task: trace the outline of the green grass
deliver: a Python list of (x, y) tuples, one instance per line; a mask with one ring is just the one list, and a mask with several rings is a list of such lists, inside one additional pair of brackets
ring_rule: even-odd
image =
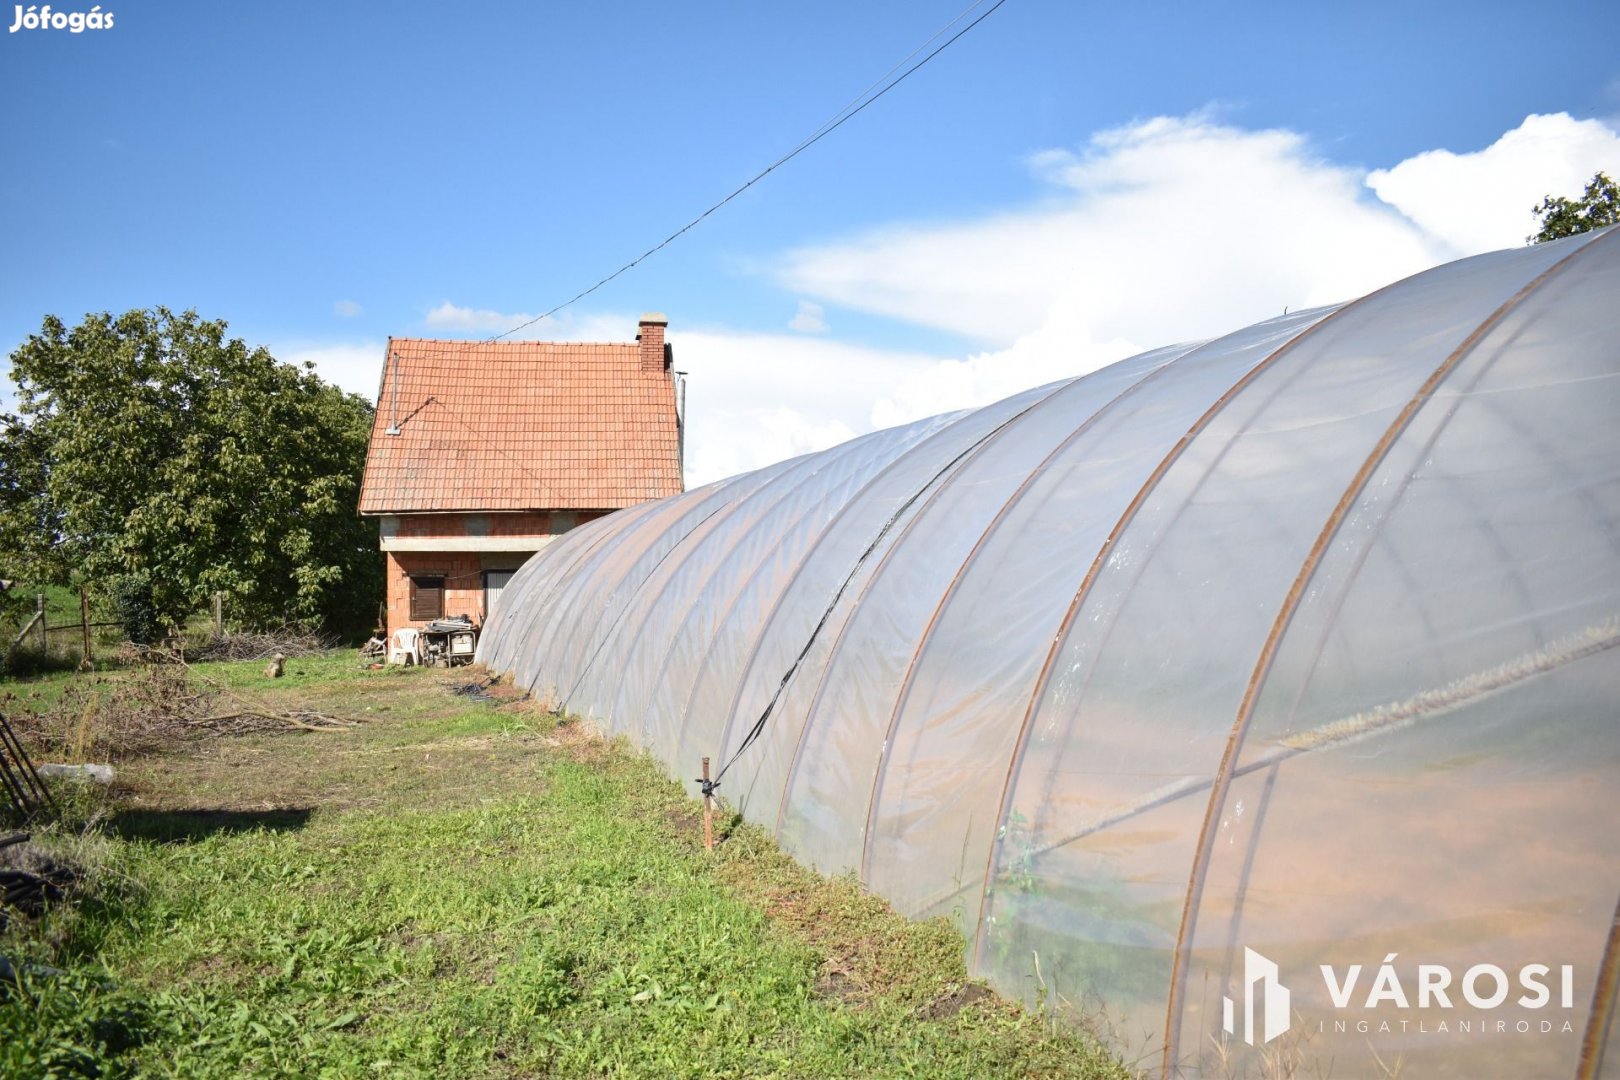
[(200, 665), (198, 675), (262, 702), (368, 719), (353, 731), (211, 740), (124, 764), (127, 787), (86, 829), (63, 825), (47, 841), (92, 869), (77, 907), (0, 935), (0, 954), (60, 968), (0, 993), (0, 1076), (350, 1077), (665, 1076), (1129, 1076), (1094, 1040), (968, 986), (960, 938), (945, 922), (907, 923), (850, 881), (818, 877), (784, 857), (764, 834), (729, 820), (715, 852), (702, 850), (699, 809), (653, 761), (519, 704), (495, 706), (451, 696), (440, 672), (358, 672), (351, 654), (288, 663), (288, 678), (267, 684), (254, 664)]
[[(58, 585), (35, 586), (24, 583), (14, 583), (13, 592), (17, 595), (14, 604), (23, 610), (22, 620), (26, 621), (35, 611), (34, 597), (40, 593), (44, 594), (49, 625), (54, 626), (78, 622), (80, 618), (80, 599), (77, 590)], [(98, 607), (92, 606), (92, 618), (97, 621), (113, 617)]]

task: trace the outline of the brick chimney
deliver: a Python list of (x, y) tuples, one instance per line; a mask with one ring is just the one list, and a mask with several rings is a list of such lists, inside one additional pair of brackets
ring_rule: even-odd
[(637, 339), (639, 343), (641, 371), (662, 373), (667, 371), (665, 335), (668, 319), (664, 314), (652, 312), (642, 315), (639, 322), (639, 330)]

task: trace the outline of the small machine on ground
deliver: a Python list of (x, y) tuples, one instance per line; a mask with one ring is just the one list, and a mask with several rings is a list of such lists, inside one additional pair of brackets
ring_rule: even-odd
[(456, 666), (472, 663), (476, 652), (479, 629), (470, 616), (463, 615), (436, 619), (419, 628), (403, 628), (395, 632), (388, 646), (386, 659), (388, 663), (408, 665), (414, 664)]
[(479, 628), (474, 624), (470, 616), (462, 615), (433, 620), (421, 628), (419, 643), (422, 662), (429, 665), (456, 666), (471, 663), (476, 652)]

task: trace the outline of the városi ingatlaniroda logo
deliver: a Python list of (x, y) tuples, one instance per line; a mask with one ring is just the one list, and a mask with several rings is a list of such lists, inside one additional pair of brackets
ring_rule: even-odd
[(33, 5), (15, 5), (14, 16), (9, 32), (44, 30), (64, 30), (75, 35), (87, 30), (96, 31), (110, 29), (114, 26), (114, 13), (102, 11), (101, 5), (97, 5), (86, 12), (81, 11), (67, 12), (55, 10), (48, 4), (43, 6)]
[[(1575, 1006), (1573, 965), (1526, 964), (1514, 974), (1496, 964), (1475, 964), (1458, 976), (1446, 965), (1420, 964), (1403, 975), (1391, 953), (1367, 983), (1361, 982), (1365, 967), (1358, 963), (1341, 972), (1327, 964), (1319, 967), (1335, 1011), (1359, 1007), (1373, 1012), (1382, 1008), (1432, 1010), (1432, 1020), (1318, 1020), (1317, 1031), (1343, 1033), (1353, 1028), (1359, 1033), (1399, 1031), (1420, 1034), (1504, 1032), (1573, 1033), (1573, 1024), (1567, 1016), (1511, 1021), (1489, 1017), (1491, 1011), (1511, 1001), (1523, 1009), (1569, 1011)], [(1264, 1045), (1289, 1030), (1292, 1023), (1291, 991), (1282, 983), (1278, 965), (1257, 951), (1244, 948), (1242, 1040), (1249, 1045)], [(1223, 1029), (1236, 1035), (1236, 1004), (1231, 997), (1223, 997)], [(1256, 1013), (1260, 1016), (1258, 1039), (1256, 1031)], [(1365, 997), (1356, 992), (1365, 985)]]
[[(1278, 965), (1253, 949), (1245, 948), (1244, 981), (1244, 1042), (1250, 1045), (1255, 1045), (1255, 983), (1263, 983), (1262, 1003), (1262, 1045), (1271, 1041), (1289, 1029), (1291, 993), (1280, 981)], [(1229, 997), (1224, 997), (1223, 1028), (1229, 1034), (1234, 1033), (1234, 1001)]]

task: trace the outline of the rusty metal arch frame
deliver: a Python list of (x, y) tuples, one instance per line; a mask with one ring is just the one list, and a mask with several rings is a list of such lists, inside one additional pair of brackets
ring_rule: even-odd
[[(958, 464), (955, 470), (929, 493), (891, 543), (852, 602), (852, 616), (841, 624), (830, 647), (827, 663), (823, 666), (810, 702), (806, 709), (806, 720), (793, 754), (780, 799), (773, 836), (781, 837), (791, 791), (818, 707), (827, 686), (827, 677), (842, 648), (850, 623), (896, 553), (902, 549), (915, 526), (927, 517), (930, 509), (948, 489), (950, 479), (965, 469), (1005, 434), (1005, 429), (976, 447)], [(1163, 366), (1176, 362), (1183, 353), (1166, 360)], [(1143, 355), (1171, 350), (1159, 349)]]
[[(1318, 635), (1290, 706), (1291, 714), (1296, 710), (1316, 669), (1354, 583), (1375, 547), (1371, 540), (1383, 536), (1383, 524), (1394, 512), (1415, 479), (1415, 474), (1409, 472), (1404, 476), (1369, 530), (1369, 542), (1359, 546), (1325, 615)], [(1239, 937), (1243, 907), (1270, 797), (1282, 760), (1275, 760), (1266, 766), (1266, 781), (1258, 803), (1240, 874), (1231, 926), (1227, 938), (1227, 953), (1223, 979), (1229, 982)], [(1467, 399), (1466, 391), (1450, 401), (1442, 418), (1434, 424), (1421, 449), (1412, 457), (1420, 461), (1426, 459), (1449, 425), (1451, 418)], [(1391, 556), (1397, 575), (1414, 589), (1416, 581), (1406, 563), (1392, 552)], [(1486, 528), (1492, 545), (1505, 562), (1507, 553), (1495, 528)], [(1527, 589), (1521, 575), (1515, 568), (1513, 575), (1519, 596), (1528, 601)], [(1426, 611), (1418, 613), (1425, 629), (1434, 637), (1433, 626)], [(1468, 384), (1471, 390), (1488, 372), (1488, 366), (1481, 369)], [(1535, 636), (1538, 647), (1546, 645), (1545, 635), (1537, 627)], [(1253, 765), (1234, 769), (1234, 779), (1251, 771)], [(1498, 421), (1514, 430), (1511, 418), (1493, 414)], [(1472, 508), (1478, 504), (1465, 497), (1463, 502)]]
[[(749, 538), (760, 532), (769, 523), (782, 525), (782, 532), (797, 528), (815, 509), (814, 505), (801, 508), (791, 520), (784, 523), (770, 522), (771, 517), (801, 491), (839, 466), (857, 461), (861, 450), (869, 451), (886, 443), (881, 437), (910, 429), (926, 421), (918, 421), (900, 428), (885, 429), (826, 452), (832, 458), (805, 476), (800, 484), (787, 491), (763, 513), (734, 535), (730, 543), (711, 566), (693, 595), (693, 601), (675, 625), (649, 697), (656, 697), (658, 691), (668, 685), (671, 666), (679, 645), (708, 591), (718, 581), (729, 581), (733, 575), (722, 574)], [(756, 562), (749, 567), (738, 567), (736, 576), (745, 580), (732, 591), (716, 623), (716, 628), (722, 623), (758, 567)], [(929, 437), (924, 435), (910, 445), (878, 459), (871, 467), (881, 470)], [(685, 743), (685, 699), (676, 720), (676, 754)], [(864, 484), (857, 473), (852, 473), (851, 479)], [(698, 670), (694, 671), (694, 681), (701, 672), (701, 660)]]
[[(1296, 710), (1305, 690), (1321, 661), (1327, 641), (1336, 625), (1354, 579), (1358, 576), (1375, 547), (1369, 542), (1358, 549), (1328, 610), (1291, 705), (1291, 710)], [(1388, 507), (1378, 518), (1377, 524), (1368, 531), (1382, 537), (1383, 522), (1404, 497), (1414, 478), (1413, 474), (1407, 474), (1387, 501)], [(1460, 396), (1451, 403), (1443, 420), (1437, 423), (1424, 444), (1424, 450), (1414, 456), (1420, 460), (1425, 458), (1449, 424), (1451, 417), (1465, 400)], [(1505, 562), (1510, 564), (1505, 547), (1497, 530), (1486, 522), (1485, 533)], [(1526, 586), (1522, 575), (1513, 567), (1513, 579), (1518, 593), (1527, 599)], [(1408, 583), (1415, 584), (1409, 568), (1392, 553), (1400, 574)], [(1427, 612), (1419, 612), (1425, 628), (1431, 630), (1430, 638), (1435, 637)], [(1545, 644), (1545, 637), (1537, 626), (1535, 633), (1538, 644)], [(1500, 422), (1512, 429), (1511, 420), (1496, 414)]]
[(668, 528), (695, 505), (706, 501), (698, 488), (652, 504), (653, 508), (643, 516), (620, 527), (614, 542), (601, 548), (569, 571), (567, 584), (548, 604), (549, 614), (530, 647), (535, 655), (549, 658), (555, 655), (555, 645), (563, 628), (581, 615), (581, 599), (598, 594), (597, 578), (607, 564), (624, 548), (634, 545), (642, 534), (657, 532)]
[(891, 542), (851, 603), (852, 616), (841, 624), (829, 647), (828, 658), (816, 680), (816, 685), (806, 709), (806, 716), (784, 780), (773, 835), (780, 837), (784, 823), (789, 798), (815, 715), (827, 684), (826, 679), (833, 663), (840, 653), (848, 626), (863, 604), (874, 583), (881, 578), (884, 569), (918, 522), (926, 517), (928, 509), (936, 502), (947, 488), (950, 477), (966, 467), (998, 440), (993, 438), (976, 446), (944, 481), (938, 482), (912, 513), (901, 530)]
[[(685, 563), (694, 557), (723, 530), (728, 519), (754, 498), (778, 485), (792, 482), (792, 478), (801, 479), (808, 462), (801, 460), (739, 498), (726, 500), (717, 510), (700, 521), (652, 567), (632, 592), (629, 602), (615, 617), (612, 624), (575, 680), (570, 692), (571, 699), (584, 689), (599, 659), (618, 651), (627, 656), (635, 650), (662, 598)], [(660, 580), (660, 572), (678, 551), (681, 557)], [(616, 691), (610, 699), (615, 704), (620, 698)]]
[(917, 641), (900, 684), (881, 745), (883, 750), (874, 772), (861, 839), (862, 845), (859, 873), (861, 881), (868, 881), (872, 849), (872, 835), (876, 810), (889, 764), (888, 752), (892, 745), (899, 719), (909, 698), (919, 661), (942, 614), (956, 594), (964, 577), (1007, 516), (1054, 460), (1092, 428), (1105, 413), (1154, 378), (1210, 345), (1206, 342), (1189, 348), (1148, 372), (1098, 407), (1056, 445), (1025, 477), (984, 528), (937, 602)]
[[(567, 694), (562, 697), (560, 707), (565, 707), (574, 697), (619, 626), (620, 622), (636, 601), (643, 586), (652, 579), (664, 562), (683, 546), (689, 537), (733, 503), (733, 499), (721, 499), (728, 489), (720, 488), (693, 509), (701, 510), (712, 502), (720, 503), (699, 518), (641, 574), (604, 628), (600, 617), (592, 632), (595, 644), (582, 651)], [(618, 575), (604, 592), (609, 598), (631, 578), (640, 560), (654, 545), (648, 542), (623, 574)]]
[[(720, 739), (719, 750), (723, 756), (733, 734), (745, 684), (755, 665), (766, 636), (789, 593), (838, 525), (863, 495), (917, 454), (958, 427), (978, 411), (974, 409), (940, 429), (893, 460), (844, 503), (796, 565), (763, 619), (761, 632), (755, 635), (747, 658), (741, 667)], [(937, 469), (923, 484), (904, 499), (851, 567), (844, 580), (845, 588), (900, 517), (906, 516), (909, 523), (919, 500), (931, 489), (942, 485), (982, 448), (1034, 409), (1077, 380), (1072, 379), (1050, 384), (1046, 393), (984, 433)], [(698, 687), (696, 680), (685, 710), (689, 712)], [(784, 676), (781, 684), (784, 688), (795, 667)], [(896, 543), (904, 533), (904, 526), (889, 544)], [(806, 644), (806, 652), (819, 630), (819, 626)], [(699, 677), (709, 661), (707, 655)]]
[[(1281, 761), (1274, 761), (1266, 769), (1266, 779), (1257, 803), (1254, 820), (1245, 850), (1227, 941), (1223, 983), (1231, 980), (1248, 887)], [(1330, 605), (1298, 689), (1291, 704), (1291, 711), (1296, 710), (1313, 673), (1320, 662), (1329, 638), (1356, 579), (1375, 545), (1368, 542), (1359, 548)], [(1415, 459), (1421, 460), (1427, 457), (1465, 398), (1458, 396), (1448, 406), (1445, 417), (1435, 425)], [(1369, 531), (1381, 536), (1383, 523), (1399, 504), (1416, 475), (1408, 472)], [(1415, 591), (1417, 582), (1410, 569), (1396, 553), (1391, 558), (1399, 578)], [(1420, 611), (1419, 617), (1431, 640), (1436, 636), (1427, 611)], [(1491, 529), (1493, 544), (1500, 555), (1506, 555), (1498, 535)], [(1519, 594), (1527, 600), (1522, 576), (1515, 573)], [(1483, 369), (1469, 386), (1476, 385), (1487, 369)], [(1544, 637), (1537, 631), (1538, 645), (1544, 644)], [(1234, 778), (1246, 770), (1236, 770)]]
[(1162, 1074), (1173, 1076), (1180, 1028), (1179, 1012), (1185, 995), (1186, 958), (1191, 938), (1196, 929), (1197, 913), (1213, 845), (1212, 823), (1230, 788), (1233, 769), (1257, 700), (1282, 637), (1326, 551), (1374, 471), (1415, 416), (1449, 374), (1494, 330), (1511, 311), (1579, 256), (1602, 240), (1587, 242), (1546, 269), (1508, 298), (1454, 349), (1416, 391), (1386, 429), (1334, 507), (1304, 561), (1273, 622), (1240, 703), (1210, 794), (1199, 836), (1173, 958), (1162, 1061)]
[[(1174, 530), (1199, 490), (1210, 480), (1233, 447), (1238, 433), (1234, 434), (1218, 446), (1212, 459), (1198, 476), (1187, 495), (1175, 507), (1169, 518), (1160, 531), (1161, 538)], [(1268, 397), (1256, 406), (1256, 414), (1270, 404), (1291, 391), (1293, 382), (1307, 374), (1307, 370), (1296, 370), (1289, 374), (1283, 384), (1270, 390)], [(1141, 558), (1136, 561), (1132, 571), (1129, 585), (1123, 590), (1124, 594), (1132, 592), (1148, 569), (1149, 558)], [(1054, 639), (1053, 648), (1060, 652), (1063, 644), (1063, 639), (1070, 629), (1073, 621), (1089, 597), (1080, 599), (1080, 604), (1060, 630), (1060, 637)], [(1098, 642), (1099, 651), (1110, 641), (1117, 627), (1118, 612), (1114, 612), (1115, 617), (1108, 622), (1100, 632), (1101, 636)], [(1091, 676), (1096, 672), (1094, 666), (1087, 673), (1079, 692), (1082, 698), (1089, 688)], [(1040, 850), (1053, 850), (1081, 838), (1076, 836), (1048, 845)], [(1150, 557), (1155, 560), (1165, 558), (1162, 548), (1155, 546)], [(1116, 543), (1126, 523), (1122, 522), (1117, 533), (1112, 534), (1110, 544)], [(1278, 353), (1304, 336), (1304, 330), (1293, 340), (1279, 347)], [(1040, 706), (1040, 698), (1031, 698), (1031, 707), (1038, 710)], [(1053, 774), (1049, 771), (1047, 787), (1051, 788), (1055, 782)], [(1156, 483), (1154, 490), (1144, 493), (1148, 498), (1157, 490)], [(1370, 294), (1360, 300), (1370, 300), (1375, 294)], [(1043, 812), (1051, 807), (1046, 802), (1042, 807)], [(1306, 329), (1314, 331), (1316, 323)], [(1057, 652), (1050, 659), (1055, 662)], [(1261, 373), (1256, 370), (1251, 373), (1257, 375)], [(1285, 531), (1272, 528), (1274, 532)], [(1332, 315), (1340, 314), (1337, 309)], [(1265, 362), (1269, 363), (1269, 356)]]
[[(853, 445), (867, 441), (861, 438), (833, 450), (834, 461), (820, 461), (817, 456), (806, 456), (795, 465), (745, 497), (730, 504), (712, 527), (671, 571), (650, 599), (640, 621), (635, 625), (625, 650), (628, 656), (637, 648), (671, 586), (683, 568), (701, 553), (702, 547), (714, 541), (723, 547), (693, 595), (700, 594), (718, 567), (745, 536), (778, 505), (805, 484), (810, 482), (825, 468), (853, 452)], [(768, 490), (773, 496), (754, 521), (730, 535), (724, 532), (727, 522), (751, 501), (762, 498)], [(670, 625), (684, 626), (693, 605), (689, 605)], [(647, 692), (649, 697), (662, 681), (664, 663), (660, 663), (657, 677)], [(673, 632), (670, 649), (665, 650), (665, 663), (673, 646)], [(616, 707), (622, 697), (622, 692), (613, 698)], [(644, 729), (643, 719), (636, 722)]]
[[(916, 453), (923, 450), (973, 415), (971, 410), (961, 414), (893, 457), (868, 477), (849, 495), (816, 534), (792, 569), (762, 622), (760, 632), (754, 635), (743, 671), (745, 675), (757, 653), (760, 643), (788, 588), (797, 580), (805, 565), (859, 499), (876, 484)], [(749, 570), (746, 578), (729, 600), (704, 651), (680, 714), (683, 719), (683, 743), (684, 739), (684, 717), (689, 715), (724, 629), (742, 596), (764, 570), (765, 559)], [(742, 691), (739, 679), (716, 752), (719, 758), (724, 759), (727, 743), (734, 726), (737, 701)]]
[[(594, 532), (599, 535), (581, 535), (581, 530), (575, 530), (556, 542), (558, 546), (548, 546), (550, 550), (543, 549), (521, 567), (520, 571), (534, 564), (536, 576), (545, 575), (538, 583), (543, 587), (542, 597), (548, 597), (560, 578), (582, 558), (584, 553), (614, 535), (615, 529), (605, 524)], [(508, 619), (511, 628), (503, 628), (499, 631), (504, 634), (517, 626), (520, 617), (522, 629), (520, 636), (526, 636), (533, 627), (538, 608), (546, 602), (543, 598), (539, 603), (524, 607), (521, 613), (513, 610)], [(564, 568), (543, 567), (539, 561), (562, 549), (559, 545), (580, 546), (584, 551), (566, 551), (557, 558), (569, 560)], [(606, 519), (595, 519), (580, 528), (585, 529)], [(527, 589), (534, 586), (521, 581), (518, 587)]]
[[(751, 498), (804, 467), (806, 461), (799, 461), (740, 495), (728, 485), (715, 493), (728, 493), (732, 496), (698, 522), (660, 557), (635, 586), (623, 608), (618, 612), (574, 680), (569, 692), (569, 700), (579, 693), (597, 662), (610, 645), (616, 646), (623, 632), (621, 626), (626, 618), (642, 600), (644, 590), (656, 580), (665, 563), (684, 547), (691, 545), (695, 548), (707, 542), (723, 527), (725, 521)], [(649, 611), (654, 608), (679, 568), (676, 564), (658, 585), (656, 592), (644, 605)], [(633, 648), (647, 617), (644, 611), (640, 622), (636, 622), (627, 651)], [(692, 556), (692, 551), (681, 553), (681, 563)]]
[(1002, 846), (1002, 827), (1008, 816), (1013, 780), (1025, 753), (1033, 717), (1049, 683), (1053, 667), (1067, 634), (1116, 544), (1152, 492), (1191, 443), (1239, 394), (1302, 342), (1344, 314), (1397, 287), (1399, 281), (1339, 307), (1308, 326), (1255, 363), (1196, 419), (1146, 478), (1098, 550), (1056, 630), (1025, 709), (1009, 760), (996, 815), (997, 829), (988, 856), (977, 908), (973, 944), (974, 968), (981, 963), (985, 944), (983, 926), (994, 871)]
[(1583, 1035), (1576, 1075), (1577, 1080), (1596, 1080), (1600, 1075), (1615, 1009), (1616, 998), (1620, 995), (1620, 901), (1618, 901), (1607, 938), (1593, 997), (1593, 1003)]

